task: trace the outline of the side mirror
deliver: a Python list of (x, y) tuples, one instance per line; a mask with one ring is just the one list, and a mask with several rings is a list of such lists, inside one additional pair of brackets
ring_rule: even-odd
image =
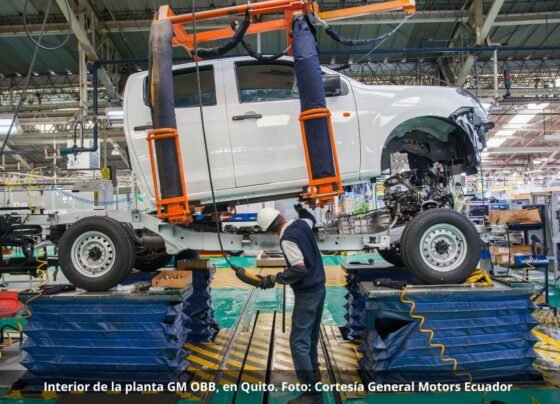
[(342, 91), (342, 86), (340, 76), (335, 74), (326, 74), (322, 75), (322, 79), (324, 88), (325, 96), (336, 96), (341, 95)]

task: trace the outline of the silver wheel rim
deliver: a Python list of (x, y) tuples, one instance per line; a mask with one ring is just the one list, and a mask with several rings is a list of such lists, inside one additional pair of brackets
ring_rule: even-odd
[(422, 236), (420, 243), (420, 253), (425, 264), (435, 271), (442, 272), (450, 272), (458, 268), (463, 262), (467, 254), (467, 242), (463, 233), (456, 226), (445, 223), (435, 225), (426, 230)]
[(90, 278), (96, 278), (104, 275), (111, 270), (115, 262), (115, 247), (111, 239), (105, 234), (98, 231), (89, 231), (80, 235), (74, 242), (71, 249), (71, 258), (74, 268), (81, 274)]

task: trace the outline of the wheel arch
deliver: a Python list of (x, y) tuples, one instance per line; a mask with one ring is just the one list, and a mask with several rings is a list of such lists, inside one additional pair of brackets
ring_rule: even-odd
[(427, 158), (434, 162), (439, 162), (448, 166), (452, 175), (463, 173), (469, 175), (477, 173), (478, 158), (476, 148), (471, 139), (471, 135), (463, 128), (449, 118), (434, 116), (420, 116), (404, 121), (391, 131), (384, 144), (381, 159), (381, 173), (391, 169), (391, 155), (398, 152), (403, 152)]

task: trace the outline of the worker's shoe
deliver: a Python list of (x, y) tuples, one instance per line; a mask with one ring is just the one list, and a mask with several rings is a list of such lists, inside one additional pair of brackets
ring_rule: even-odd
[(321, 382), (322, 378), (320, 369), (314, 369), (313, 372), (314, 377), (317, 382)]
[(322, 404), (323, 402), (322, 393), (320, 392), (306, 392), (292, 400), (288, 401), (288, 404)]

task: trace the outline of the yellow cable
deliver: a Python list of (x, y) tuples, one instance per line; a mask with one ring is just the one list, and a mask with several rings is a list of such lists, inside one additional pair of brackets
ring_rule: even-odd
[(0, 345), (0, 358), (4, 357), (3, 356), (3, 352), (1, 350), (10, 346), (14, 343), (10, 334), (15, 333), (13, 332), (20, 333), (23, 331), (23, 327), (18, 318), (16, 318), (18, 317), (14, 318), (18, 327), (18, 331), (8, 331), (6, 332), (6, 336), (8, 340), (7, 344)]
[[(48, 283), (48, 268), (43, 268), (48, 265), (48, 261), (43, 258), (46, 253), (42, 254), (44, 255), (37, 255), (36, 260), (39, 264), (37, 271), (41, 280), (41, 285)], [(18, 318), (15, 318), (18, 329), (17, 331), (10, 331), (6, 333), (8, 340), (8, 344), (0, 345), (0, 350), (5, 348), (12, 345), (13, 341), (10, 334), (15, 332), (20, 333), (23, 331), (23, 327)], [(41, 296), (41, 292), (27, 300), (24, 304), (24, 309), (27, 313), (27, 315), (23, 315), (19, 318), (23, 319), (27, 319), (31, 317), (32, 313), (28, 305), (30, 302)], [(2, 352), (0, 351), (0, 358), (2, 358)]]
[[(3, 354), (1, 350), (8, 347), (14, 343), (10, 334), (15, 333), (13, 332), (20, 333), (23, 331), (23, 327), (18, 318), (25, 319), (30, 318), (32, 314), (29, 308), (28, 303), (42, 295), (40, 293), (27, 300), (24, 304), (24, 308), (28, 315), (22, 315), (20, 318), (16, 317), (15, 320), (18, 327), (18, 331), (7, 331), (6, 335), (8, 339), (8, 343), (0, 346), (0, 358), (2, 358)], [(41, 280), (41, 285), (48, 283), (48, 268), (44, 268), (48, 265), (48, 261), (44, 259), (46, 252), (42, 253), (44, 254), (36, 256), (36, 260), (39, 264), (37, 268), (37, 271)]]
[(477, 284), (475, 285), (480, 286), (489, 287), (493, 285), (493, 284), (492, 280), (487, 272), (480, 268), (477, 268), (465, 281), (464, 283), (471, 284)]
[(457, 360), (451, 357), (444, 357), (445, 351), (445, 345), (438, 343), (433, 343), (433, 339), (435, 334), (433, 330), (423, 328), (425, 320), (424, 316), (418, 314), (414, 314), (415, 302), (411, 300), (406, 300), (405, 296), (408, 290), (404, 287), (400, 295), (400, 301), (403, 303), (409, 304), (410, 306), (409, 314), (411, 318), (416, 319), (421, 321), (418, 324), (418, 329), (420, 332), (429, 334), (429, 345), (436, 348), (440, 348), (440, 360), (445, 363), (445, 362), (449, 362), (453, 363), (453, 368), (452, 368), (454, 376), (466, 376), (471, 384), (473, 379), (471, 372), (457, 372), (458, 363)]
[(36, 270), (41, 280), (40, 286), (44, 285), (48, 283), (48, 261), (43, 258), (48, 254), (45, 252), (42, 253), (44, 254), (36, 256), (36, 260), (39, 264)]

